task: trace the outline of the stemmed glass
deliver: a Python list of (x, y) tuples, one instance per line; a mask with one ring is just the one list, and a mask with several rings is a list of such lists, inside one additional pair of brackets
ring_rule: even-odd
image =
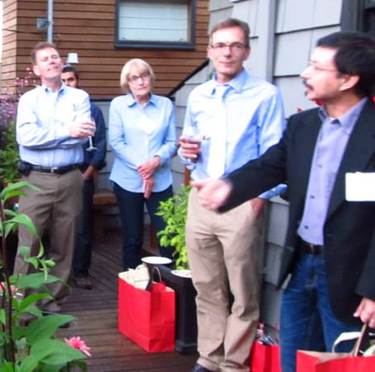
[[(91, 135), (89, 138), (88, 136), (89, 140), (89, 146), (86, 150), (86, 151), (91, 152), (97, 150), (97, 146), (96, 148), (93, 144), (93, 140)], [(96, 125), (95, 121), (93, 117), (91, 117), (91, 121), (94, 123), (95, 127)]]
[(183, 135), (184, 138), (188, 140), (188, 142), (193, 143), (195, 143), (199, 145), (203, 138), (197, 125), (192, 125), (188, 127)]

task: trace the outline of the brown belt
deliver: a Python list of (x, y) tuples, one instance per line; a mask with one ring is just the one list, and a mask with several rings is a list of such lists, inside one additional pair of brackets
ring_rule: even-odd
[(300, 245), (300, 250), (302, 253), (314, 255), (318, 255), (322, 254), (323, 250), (323, 246), (321, 245), (315, 245), (311, 243), (309, 243), (303, 240), (301, 240)]

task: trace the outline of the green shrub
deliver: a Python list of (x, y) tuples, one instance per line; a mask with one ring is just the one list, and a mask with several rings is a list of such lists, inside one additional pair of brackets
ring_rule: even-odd
[(166, 225), (165, 229), (158, 232), (158, 236), (160, 237), (160, 244), (165, 247), (170, 246), (174, 248), (174, 255), (176, 259), (176, 269), (189, 269), (185, 237), (185, 229), (187, 217), (188, 196), (191, 186), (182, 186), (173, 197), (164, 202), (160, 202), (160, 205), (156, 214), (162, 217)]

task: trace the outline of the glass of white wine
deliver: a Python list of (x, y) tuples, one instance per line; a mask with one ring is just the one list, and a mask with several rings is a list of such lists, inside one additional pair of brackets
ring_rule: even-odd
[[(91, 152), (97, 150), (97, 146), (96, 148), (93, 144), (93, 139), (91, 135), (89, 138), (88, 136), (89, 140), (89, 147), (86, 148), (86, 151)], [(91, 119), (91, 120), (94, 124), (96, 126), (95, 120), (92, 116)]]

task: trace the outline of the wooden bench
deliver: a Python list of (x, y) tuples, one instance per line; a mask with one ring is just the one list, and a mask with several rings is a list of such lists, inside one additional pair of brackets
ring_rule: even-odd
[(103, 228), (103, 215), (102, 213), (104, 208), (112, 207), (117, 205), (117, 200), (115, 195), (112, 190), (106, 189), (97, 189), (94, 194), (93, 200), (94, 216), (94, 234), (96, 239), (100, 239), (104, 237)]

